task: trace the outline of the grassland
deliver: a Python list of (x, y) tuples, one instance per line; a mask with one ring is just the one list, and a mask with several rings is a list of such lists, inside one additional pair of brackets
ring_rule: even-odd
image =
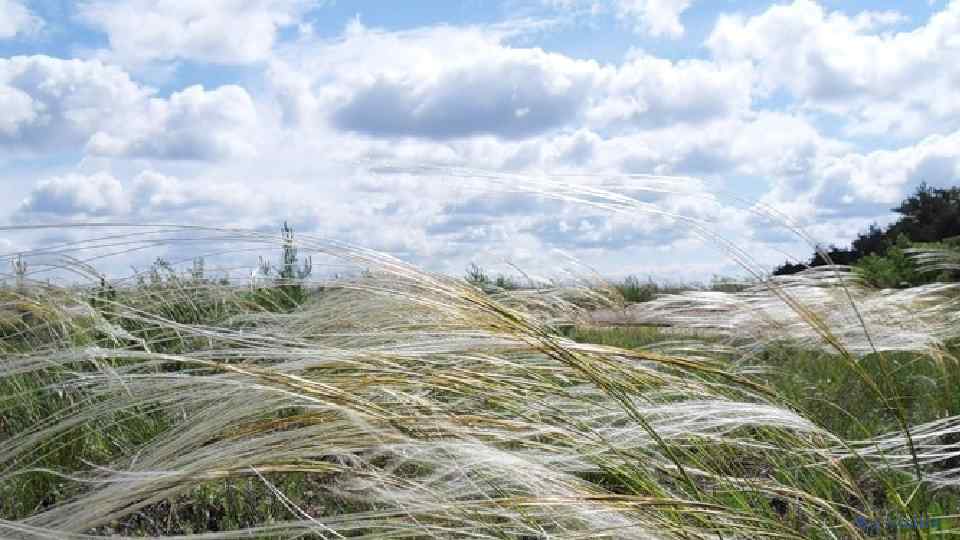
[[(208, 538), (778, 538), (945, 537), (957, 532), (960, 426), (953, 287), (894, 293), (870, 290), (823, 272), (726, 291), (690, 291), (646, 303), (672, 327), (590, 325), (591, 308), (622, 305), (623, 296), (604, 286), (485, 290), (458, 278), (428, 273), (377, 253), (306, 237), (298, 240), (303, 249), (364, 270), (323, 285), (287, 275), (252, 285), (220, 281), (169, 266), (138, 279), (45, 284), (40, 264), (0, 298), (0, 536), (10, 538), (73, 538), (119, 534), (133, 536), (201, 535)], [(116, 227), (115, 235), (129, 245), (183, 244), (184, 235), (237, 252), (270, 246), (274, 236), (229, 231)]]

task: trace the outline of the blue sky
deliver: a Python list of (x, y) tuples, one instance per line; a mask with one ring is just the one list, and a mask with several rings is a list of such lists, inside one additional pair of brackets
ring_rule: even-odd
[[(670, 279), (697, 279), (742, 271), (703, 231), (721, 236), (751, 255), (756, 268), (769, 268), (788, 257), (806, 257), (810, 248), (790, 228), (800, 228), (817, 242), (843, 244), (872, 222), (890, 220), (890, 208), (919, 184), (952, 185), (960, 178), (960, 41), (960, 1), (902, 2), (851, 1), (561, 0), (446, 1), (214, 0), (202, 2), (143, 0), (0, 0), (0, 184), (0, 221), (17, 224), (99, 221), (174, 222), (269, 228), (287, 218), (301, 229), (393, 253), (432, 269), (458, 274), (471, 261), (551, 273), (572, 258), (610, 276), (635, 273)], [(641, 201), (630, 210), (548, 200), (528, 193), (542, 179), (558, 179), (583, 188), (603, 186)], [(5, 252), (28, 248), (30, 238), (0, 239)], [(776, 221), (763, 217), (776, 208)]]

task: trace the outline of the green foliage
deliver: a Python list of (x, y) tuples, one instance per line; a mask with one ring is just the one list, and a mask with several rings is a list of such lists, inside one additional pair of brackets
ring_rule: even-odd
[(643, 283), (637, 276), (628, 276), (620, 282), (613, 284), (613, 288), (617, 291), (624, 301), (631, 303), (644, 302), (652, 300), (660, 293), (660, 287), (651, 280)]
[(719, 276), (714, 276), (708, 286), (709, 290), (717, 292), (735, 293), (744, 291), (754, 283), (749, 280), (736, 279)]
[(308, 290), (300, 283), (283, 283), (268, 287), (258, 287), (244, 295), (244, 299), (261, 309), (268, 312), (281, 313), (288, 312), (303, 304), (309, 297)]
[(906, 288), (933, 282), (944, 282), (956, 279), (956, 272), (944, 269), (932, 271), (921, 267), (911, 252), (920, 249), (926, 250), (935, 249), (951, 252), (958, 251), (955, 243), (952, 239), (943, 242), (923, 243), (909, 241), (906, 235), (901, 233), (894, 244), (888, 247), (883, 254), (873, 253), (862, 258), (853, 265), (855, 269), (867, 284), (879, 288)]
[[(895, 421), (877, 404), (870, 388), (865, 385), (862, 377), (845, 366), (843, 360), (836, 355), (783, 344), (774, 344), (760, 352), (754, 361), (754, 366), (760, 373), (759, 380), (768, 384), (819, 424), (825, 426), (833, 433), (849, 439), (868, 438), (897, 429)], [(920, 423), (946, 416), (960, 414), (960, 371), (955, 356), (960, 350), (951, 346), (947, 360), (939, 362), (927, 355), (915, 353), (889, 353), (867, 355), (859, 361), (859, 366), (875, 380), (884, 380), (886, 368), (894, 375), (888, 379), (893, 388), (887, 389), (903, 406), (911, 423)]]
[(896, 244), (890, 247), (882, 254), (873, 253), (862, 258), (853, 265), (864, 280), (871, 285), (878, 288), (898, 288), (915, 286), (928, 281), (928, 276), (921, 273), (918, 267), (905, 250), (911, 247), (911, 244), (905, 235), (901, 234), (897, 240)]
[(519, 285), (515, 281), (514, 279), (508, 276), (502, 275), (498, 275), (496, 279), (494, 280), (494, 284), (497, 288), (505, 290), (511, 290), (518, 289)]
[(101, 276), (99, 285), (95, 290), (90, 300), (90, 304), (94, 309), (98, 309), (102, 312), (107, 312), (111, 303), (115, 301), (117, 297), (117, 292), (115, 287), (107, 281), (106, 277)]
[(593, 343), (630, 349), (641, 348), (662, 341), (668, 340), (672, 337), (663, 333), (657, 327), (640, 326), (608, 328), (600, 327), (575, 327), (569, 336), (578, 342)]
[[(30, 465), (34, 470), (0, 482), (0, 518), (21, 519), (82, 492), (82, 487), (49, 472), (56, 470), (67, 474), (85, 470), (90, 463), (107, 463), (146, 443), (154, 436), (170, 426), (169, 417), (145, 408), (137, 407), (127, 410), (99, 416), (89, 422), (73, 427), (56, 443), (33, 455), (25, 456), (22, 465)], [(97, 367), (79, 360), (64, 368), (51, 368), (35, 374), (24, 374), (0, 379), (0, 441), (10, 440), (19, 433), (26, 432), (53, 416), (67, 410), (100, 401), (95, 392), (82, 391), (69, 383), (77, 372), (96, 373)], [(116, 363), (109, 368), (119, 367)]]
[(201, 283), (206, 280), (205, 269), (205, 259), (202, 257), (198, 257), (193, 260), (192, 267), (190, 272), (192, 280), (197, 283)]

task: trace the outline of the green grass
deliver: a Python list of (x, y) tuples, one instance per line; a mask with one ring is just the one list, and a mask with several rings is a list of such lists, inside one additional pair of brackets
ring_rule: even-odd
[(571, 338), (579, 342), (592, 343), (628, 349), (640, 348), (671, 339), (671, 336), (666, 335), (656, 327), (642, 326), (610, 327), (581, 326), (575, 328), (568, 334)]

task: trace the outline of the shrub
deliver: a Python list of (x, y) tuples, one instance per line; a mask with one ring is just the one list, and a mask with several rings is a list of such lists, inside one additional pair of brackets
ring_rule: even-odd
[(633, 303), (646, 302), (654, 299), (659, 294), (660, 288), (652, 279), (645, 282), (640, 280), (638, 277), (632, 275), (626, 277), (621, 281), (613, 284), (613, 287), (626, 302)]
[(921, 273), (916, 263), (906, 252), (911, 246), (905, 235), (901, 235), (894, 246), (887, 249), (883, 255), (874, 253), (861, 258), (854, 266), (863, 279), (872, 286), (879, 288), (899, 288), (916, 286), (927, 281), (929, 277)]

